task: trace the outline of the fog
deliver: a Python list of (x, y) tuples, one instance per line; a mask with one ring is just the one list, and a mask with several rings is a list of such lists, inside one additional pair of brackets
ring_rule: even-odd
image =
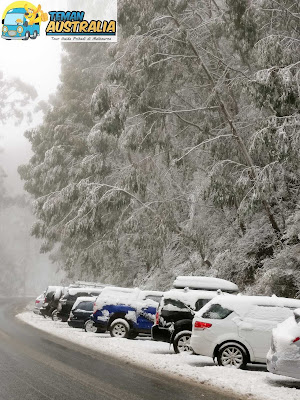
[[(30, 230), (34, 220), (29, 195), (24, 191), (22, 182), (17, 171), (19, 165), (27, 163), (31, 155), (30, 145), (24, 136), (24, 132), (40, 123), (42, 119), (42, 114), (38, 113), (33, 116), (33, 121), (29, 123), (25, 121), (17, 127), (13, 118), (4, 124), (0, 120), (0, 164), (6, 175), (4, 182), (7, 197), (11, 199), (8, 205), (0, 209), (0, 271), (1, 275), (0, 284), (0, 295), (13, 291), (17, 294), (24, 294), (31, 295), (40, 293), (49, 282), (54, 283), (59, 283), (63, 276), (62, 272), (57, 273), (57, 266), (51, 263), (47, 255), (39, 254), (40, 242), (34, 238), (30, 236)], [(20, 41), (10, 41), (0, 40), (0, 51), (2, 56), (0, 60), (0, 69), (4, 74), (5, 79), (18, 78), (35, 87), (39, 96), (31, 106), (32, 110), (39, 100), (47, 100), (50, 94), (54, 93), (59, 83), (61, 48), (60, 44), (41, 40), (24, 42)], [(15, 203), (16, 196), (22, 198)]]

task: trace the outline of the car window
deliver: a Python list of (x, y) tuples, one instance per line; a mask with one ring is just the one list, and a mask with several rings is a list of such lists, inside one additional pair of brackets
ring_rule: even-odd
[(208, 309), (208, 310), (203, 313), (202, 316), (203, 318), (210, 319), (224, 319), (233, 312), (233, 311), (223, 307), (219, 304), (212, 304)]
[(211, 300), (209, 299), (198, 299), (195, 304), (195, 310), (198, 311), (206, 304)]
[(54, 291), (50, 291), (52, 292), (48, 292), (46, 296), (46, 300), (49, 301), (51, 300), (54, 295)]
[(95, 297), (99, 296), (100, 292), (98, 291), (93, 292), (89, 293), (93, 296), (97, 296)]
[(91, 311), (92, 313), (93, 309), (93, 302), (85, 301), (80, 303), (79, 303), (76, 308), (75, 310), (78, 310)]
[(145, 297), (146, 301), (148, 299), (152, 300), (157, 303), (161, 303), (160, 302), (162, 296), (154, 295), (149, 295)]
[(170, 311), (174, 311), (189, 312), (190, 310), (184, 303), (178, 300), (174, 299), (164, 299), (164, 301), (163, 310)]
[(75, 297), (75, 298), (82, 297), (88, 297), (90, 294), (86, 292), (78, 292)]

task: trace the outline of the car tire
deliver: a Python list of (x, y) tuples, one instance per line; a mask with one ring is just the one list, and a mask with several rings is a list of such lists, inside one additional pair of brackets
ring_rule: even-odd
[(61, 321), (61, 317), (60, 319), (57, 314), (58, 314), (57, 310), (55, 310), (51, 313), (51, 317), (53, 321)]
[(129, 338), (130, 334), (130, 327), (128, 322), (124, 319), (119, 318), (119, 319), (114, 320), (111, 324), (109, 329), (111, 337), (124, 338)]
[(234, 343), (226, 343), (219, 348), (217, 353), (217, 357), (218, 365), (222, 366), (226, 366), (234, 367), (238, 369), (244, 369), (247, 363), (247, 356), (246, 351), (243, 346), (237, 343), (233, 342)]
[(36, 39), (38, 35), (38, 32), (35, 30), (32, 36), (29, 37), (32, 39)]
[(173, 342), (173, 346), (175, 353), (179, 353), (192, 354), (194, 353), (192, 347), (191, 349), (190, 340), (192, 332), (187, 330), (186, 331), (182, 331), (177, 333), (174, 338)]
[(23, 40), (28, 40), (30, 38), (30, 34), (28, 30), (25, 34), (25, 38), (24, 36)]
[(94, 321), (92, 320), (87, 320), (85, 323), (84, 328), (86, 332), (98, 333), (98, 328), (94, 325)]

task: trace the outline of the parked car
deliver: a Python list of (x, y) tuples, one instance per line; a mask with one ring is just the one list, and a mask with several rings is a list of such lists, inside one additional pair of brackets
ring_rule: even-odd
[(232, 282), (223, 279), (211, 277), (197, 276), (178, 276), (173, 283), (173, 287), (176, 289), (182, 289), (187, 288), (195, 290), (217, 291), (219, 289), (227, 293), (236, 294), (239, 292), (238, 286)]
[(164, 293), (156, 314), (155, 323), (153, 326), (151, 331), (152, 339), (156, 341), (162, 341), (172, 343), (175, 352), (192, 352), (190, 345), (190, 339), (192, 331), (192, 322), (195, 312), (199, 310), (208, 302), (217, 295), (218, 292), (198, 290), (182, 290), (174, 289)]
[(279, 323), (293, 315), (293, 309), (300, 307), (300, 300), (275, 297), (251, 296), (219, 296), (213, 299), (202, 308), (195, 316), (193, 322), (193, 329), (191, 339), (191, 345), (195, 353), (217, 359), (219, 365), (226, 366), (233, 366), (237, 368), (245, 367), (247, 363), (266, 363), (266, 356), (271, 344), (271, 334), (272, 330)]
[(192, 331), (192, 322), (195, 312), (201, 309), (204, 305), (218, 294), (218, 290), (234, 293), (238, 292), (238, 287), (233, 283), (222, 279), (197, 276), (180, 276), (175, 279), (173, 285), (175, 288), (164, 294), (156, 314), (155, 326), (153, 325), (151, 333), (154, 340), (172, 343), (175, 352), (193, 352), (190, 343), (190, 339)]
[(150, 334), (159, 302), (163, 292), (135, 289), (111, 287), (103, 290), (96, 300), (93, 313), (92, 322), (86, 322), (86, 330), (92, 328), (101, 331), (105, 331), (109, 330), (112, 337), (129, 338), (134, 338), (141, 333)]
[(64, 294), (65, 290), (66, 289), (62, 286), (48, 286), (48, 287), (45, 294), (45, 300), (40, 310), (40, 313), (45, 317), (51, 317), (53, 313), (57, 308), (60, 297)]
[(274, 374), (282, 375), (300, 379), (300, 309), (294, 310), (294, 316), (291, 317), (277, 326), (273, 331), (271, 345), (271, 347), (267, 355), (267, 369)]
[(78, 297), (73, 306), (70, 313), (68, 321), (67, 321), (69, 326), (76, 328), (84, 328), (86, 321), (90, 319), (90, 317), (93, 312), (93, 306), (96, 299), (96, 297)]
[(44, 291), (43, 293), (36, 298), (35, 303), (34, 310), (33, 310), (35, 314), (40, 314), (40, 310), (43, 305), (45, 300), (45, 296), (46, 292)]
[(69, 318), (70, 312), (77, 298), (82, 297), (95, 297), (99, 295), (105, 287), (94, 286), (96, 287), (83, 287), (78, 288), (72, 287), (67, 289), (66, 293), (61, 297), (58, 303), (57, 309), (55, 313), (53, 313), (53, 320), (59, 319), (63, 322), (67, 322), (68, 318)]

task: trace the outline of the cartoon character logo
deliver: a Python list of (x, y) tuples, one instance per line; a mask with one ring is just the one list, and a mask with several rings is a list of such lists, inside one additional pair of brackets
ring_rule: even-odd
[(16, 1), (7, 7), (3, 14), (2, 19), (2, 38), (8, 40), (21, 40), (36, 39), (40, 34), (40, 26), (42, 22), (46, 22), (48, 19), (48, 14), (42, 11), (41, 5), (35, 6), (31, 3), (24, 1)]

